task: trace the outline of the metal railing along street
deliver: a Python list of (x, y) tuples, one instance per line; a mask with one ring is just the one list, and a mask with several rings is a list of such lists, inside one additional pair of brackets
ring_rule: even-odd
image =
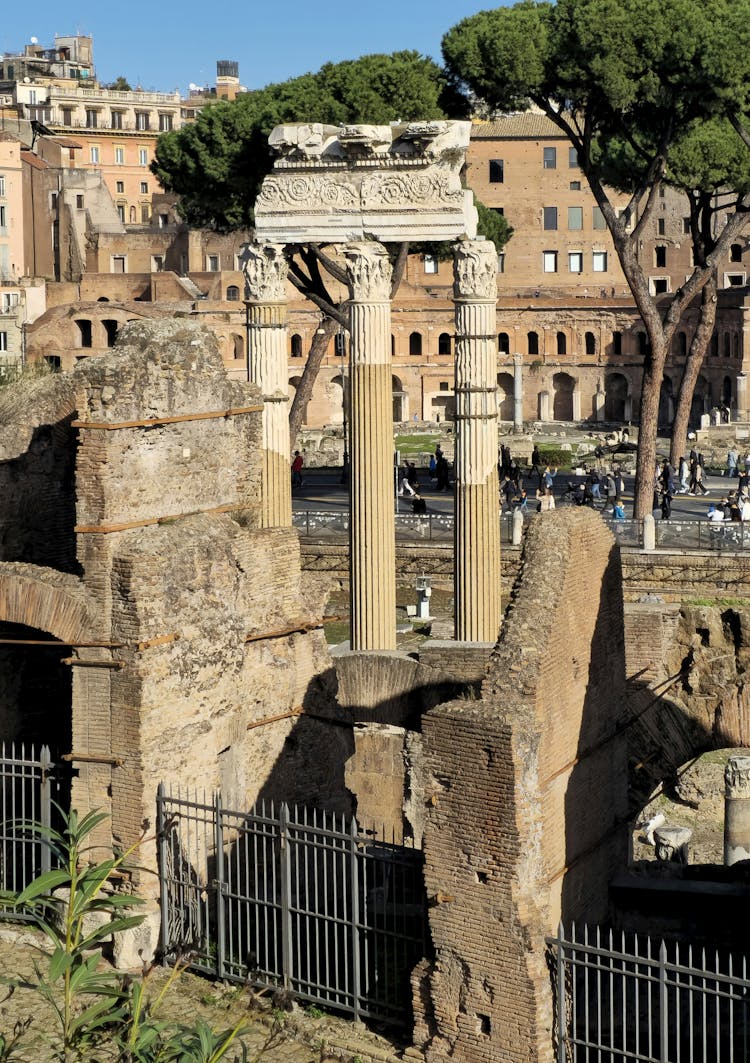
[(567, 932), (561, 925), (556, 937), (548, 939), (552, 957), (556, 1019), (555, 1023), (557, 1063), (732, 1063), (750, 1058), (750, 967), (747, 956), (737, 956), (713, 948), (652, 938), (647, 935), (573, 926)]
[(317, 809), (263, 802), (246, 812), (225, 808), (219, 795), (201, 801), (160, 787), (157, 801), (162, 917), (162, 951), (167, 960), (186, 959), (194, 968), (218, 977), (287, 989), (302, 999), (361, 1018), (372, 1018), (393, 1023), (406, 1022), (409, 1006), (409, 975), (427, 950), (427, 923), (421, 852), (377, 838), (360, 829), (355, 819)]
[[(452, 513), (430, 513), (421, 515), (399, 513), (395, 515), (396, 540), (414, 542), (428, 541), (449, 543), (453, 541), (454, 529), (454, 518)], [(303, 538), (340, 540), (347, 539), (349, 532), (349, 512), (333, 511), (294, 511), (292, 515), (292, 525), (300, 531)], [(500, 515), (501, 525), (501, 541), (508, 543), (512, 542), (512, 514), (507, 513)]]

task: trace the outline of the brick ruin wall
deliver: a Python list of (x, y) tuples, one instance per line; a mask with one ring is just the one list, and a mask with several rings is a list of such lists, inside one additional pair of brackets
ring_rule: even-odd
[[(72, 373), (33, 382), (0, 404), (0, 485), (5, 505), (0, 531), (0, 577), (27, 602), (1, 618), (32, 628), (39, 620), (29, 588), (44, 599), (63, 572), (86, 602), (86, 614), (75, 634), (47, 609), (45, 632), (57, 638), (104, 645), (72, 649), (67, 692), (58, 685), (46, 712), (72, 715), (71, 751), (77, 758), (72, 801), (80, 810), (101, 806), (111, 812), (111, 832), (122, 845), (137, 840), (145, 820), (153, 824), (156, 786), (159, 781), (208, 792), (221, 787), (227, 799), (247, 807), (258, 797), (320, 803), (344, 812), (351, 809), (343, 784), (343, 766), (353, 742), (335, 703), (335, 679), (321, 626), (324, 597), (301, 571), (298, 539), (294, 531), (258, 528), (261, 407), (256, 387), (227, 380), (212, 334), (186, 321), (128, 325), (111, 355), (86, 361)], [(0, 725), (9, 739), (20, 715), (10, 687), (0, 685)], [(20, 561), (32, 575), (24, 590), (14, 569)], [(39, 739), (50, 720), (37, 720)], [(141, 857), (153, 866), (153, 849)]]
[(528, 535), (519, 579), (479, 700), (457, 700), (437, 707), (423, 718), (426, 877), (435, 960), (422, 965), (415, 977), (416, 1040), (430, 1063), (550, 1060), (552, 1015), (544, 941), (562, 919), (598, 920), (608, 912), (608, 879), (622, 849), (627, 793), (627, 758), (615, 731), (624, 711), (625, 660), (619, 551), (598, 516), (563, 510), (533, 524)]

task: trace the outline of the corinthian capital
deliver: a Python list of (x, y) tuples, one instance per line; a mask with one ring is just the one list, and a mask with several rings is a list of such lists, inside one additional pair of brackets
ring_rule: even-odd
[(459, 299), (497, 299), (497, 252), (493, 242), (486, 240), (463, 240), (454, 245), (454, 298)]
[(249, 243), (243, 245), (240, 257), (242, 268), (247, 282), (249, 298), (254, 302), (280, 302), (286, 299), (286, 280), (288, 268), (284, 255), (284, 247), (280, 244), (263, 244)]
[(388, 254), (383, 245), (373, 242), (347, 244), (344, 249), (348, 279), (351, 297), (358, 301), (386, 301), (390, 299), (392, 268)]
[(750, 798), (750, 756), (736, 755), (729, 758), (725, 769), (725, 777), (726, 797), (733, 798)]

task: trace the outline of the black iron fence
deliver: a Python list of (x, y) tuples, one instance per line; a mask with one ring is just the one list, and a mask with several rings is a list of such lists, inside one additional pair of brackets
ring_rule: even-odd
[(27, 918), (27, 912), (13, 907), (12, 898), (28, 885), (35, 877), (51, 868), (51, 851), (43, 835), (29, 827), (31, 823), (49, 827), (53, 820), (53, 798), (57, 796), (56, 781), (53, 777), (53, 765), (48, 747), (44, 746), (38, 752), (33, 746), (3, 742), (0, 746), (0, 911), (4, 918)]
[(735, 1063), (750, 1059), (750, 974), (747, 957), (687, 943), (668, 942), (645, 935), (574, 926), (567, 932), (561, 925), (556, 938), (548, 939), (555, 980), (557, 1063)]
[[(419, 542), (430, 541), (452, 543), (454, 534), (454, 518), (452, 513), (428, 513), (423, 515), (403, 513), (397, 513), (395, 517), (395, 536), (397, 541)], [(344, 540), (348, 537), (350, 525), (348, 512), (336, 511), (306, 511), (293, 511), (292, 520), (293, 526), (299, 530), (303, 538), (338, 541)], [(500, 516), (501, 541), (508, 543), (512, 542), (512, 513), (505, 513)]]
[(182, 956), (195, 968), (218, 977), (289, 990), (298, 997), (354, 1016), (398, 1023), (406, 1021), (409, 1013), (409, 976), (416, 963), (426, 954), (428, 936), (421, 852), (363, 834), (354, 819), (316, 809), (262, 802), (247, 813), (224, 808), (220, 795), (199, 802), (161, 788), (158, 795), (159, 846), (162, 914), (162, 949), (167, 960)]

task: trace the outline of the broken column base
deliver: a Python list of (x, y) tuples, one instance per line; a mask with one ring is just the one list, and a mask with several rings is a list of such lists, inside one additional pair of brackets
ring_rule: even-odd
[(112, 958), (115, 968), (119, 970), (141, 970), (144, 964), (149, 964), (154, 960), (160, 943), (161, 911), (157, 901), (149, 901), (132, 912), (144, 918), (139, 925), (114, 934), (112, 944)]

